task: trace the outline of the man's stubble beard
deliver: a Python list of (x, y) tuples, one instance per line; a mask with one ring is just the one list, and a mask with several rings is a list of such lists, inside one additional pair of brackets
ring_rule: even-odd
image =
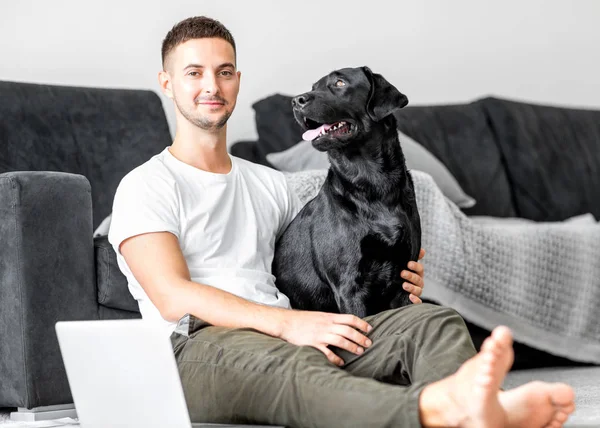
[(178, 102), (176, 97), (173, 97), (174, 101), (178, 109), (181, 113), (189, 122), (198, 127), (204, 130), (209, 131), (215, 131), (219, 130), (224, 127), (231, 115), (233, 111), (226, 110), (224, 115), (218, 120), (214, 121), (202, 116), (195, 116), (195, 112), (187, 110)]

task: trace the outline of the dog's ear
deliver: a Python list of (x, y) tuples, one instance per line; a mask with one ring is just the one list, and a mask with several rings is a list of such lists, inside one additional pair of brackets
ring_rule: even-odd
[(408, 105), (408, 100), (406, 96), (398, 91), (398, 89), (392, 85), (384, 78), (379, 74), (374, 73), (366, 66), (362, 68), (370, 84), (370, 89), (367, 104), (367, 112), (372, 120), (379, 121), (391, 114), (394, 111)]

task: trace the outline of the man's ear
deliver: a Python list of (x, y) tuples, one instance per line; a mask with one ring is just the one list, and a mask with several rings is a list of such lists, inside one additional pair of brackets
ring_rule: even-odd
[(171, 80), (169, 75), (168, 72), (163, 70), (158, 73), (158, 78), (161, 89), (164, 94), (171, 99), (173, 99), (173, 97), (171, 85)]
[(406, 96), (400, 92), (384, 78), (379, 74), (374, 73), (366, 66), (362, 68), (370, 84), (370, 89), (366, 109), (371, 119), (378, 122), (392, 113), (408, 104), (408, 100)]

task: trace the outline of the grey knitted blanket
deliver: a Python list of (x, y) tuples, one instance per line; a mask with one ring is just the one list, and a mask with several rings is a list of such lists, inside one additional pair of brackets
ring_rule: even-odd
[[(510, 327), (516, 340), (542, 350), (574, 360), (600, 364), (600, 224), (590, 217), (568, 222), (540, 223), (525, 221), (478, 221), (463, 214), (458, 207), (445, 198), (429, 174), (418, 171), (412, 171), (422, 228), (422, 245), (427, 255), (422, 261), (425, 268), (425, 286), (423, 296), (455, 309), (466, 319), (489, 330), (500, 324)], [(326, 176), (325, 169), (286, 174), (287, 180), (304, 203), (316, 196)]]

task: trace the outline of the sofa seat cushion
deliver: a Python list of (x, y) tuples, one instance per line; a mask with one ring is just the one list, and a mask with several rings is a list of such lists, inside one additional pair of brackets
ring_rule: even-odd
[(94, 248), (98, 297), (98, 303), (109, 308), (118, 309), (134, 312), (139, 312), (139, 308), (137, 303), (128, 290), (128, 286), (127, 279), (118, 267), (116, 255), (112, 246), (108, 241), (108, 237), (105, 235), (94, 238)]
[(488, 114), (491, 127), (496, 135), (499, 148), (505, 161), (507, 173), (512, 186), (515, 206), (517, 216), (537, 221), (560, 221), (582, 214), (591, 213), (600, 220), (600, 124), (600, 111), (545, 106), (492, 98), (481, 101)]

